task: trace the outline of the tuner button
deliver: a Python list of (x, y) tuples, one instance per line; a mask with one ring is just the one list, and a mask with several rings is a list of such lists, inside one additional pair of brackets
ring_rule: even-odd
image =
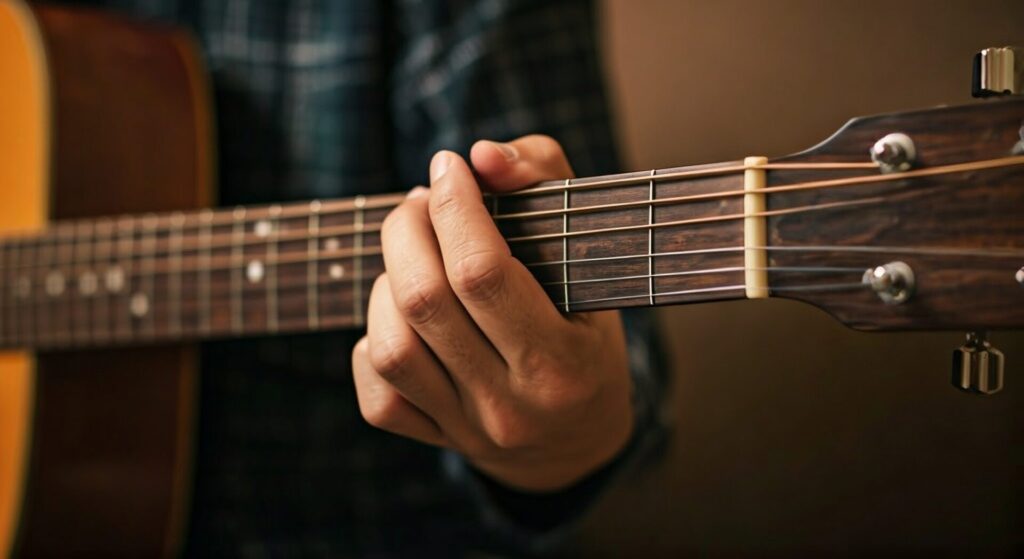
[(911, 138), (904, 133), (891, 133), (878, 140), (872, 147), (870, 153), (872, 161), (876, 163), (883, 173), (903, 172), (910, 169), (916, 158), (916, 148)]
[(974, 57), (972, 81), (972, 96), (979, 98), (1004, 95), (1019, 95), (1024, 93), (1024, 48), (1016, 47), (1002, 47), (998, 48), (987, 48), (980, 51)]
[(998, 392), (1003, 388), (1004, 374), (1004, 356), (1002, 352), (992, 346), (986, 339), (986, 333), (967, 333), (967, 340), (965, 344), (953, 352), (953, 361), (952, 380), (954, 387), (966, 392), (977, 394), (990, 395)]

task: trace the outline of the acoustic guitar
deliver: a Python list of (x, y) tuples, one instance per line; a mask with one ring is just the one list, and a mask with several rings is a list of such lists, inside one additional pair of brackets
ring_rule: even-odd
[[(197, 343), (206, 339), (361, 327), (370, 286), (381, 270), (379, 225), (402, 194), (211, 210), (215, 160), (209, 85), (192, 39), (181, 30), (80, 10), (34, 7), (12, 0), (0, 2), (0, 349), (0, 555), (172, 555), (180, 548), (190, 499), (190, 469), (197, 396)], [(983, 330), (1024, 328), (1024, 100), (1009, 98), (961, 106), (855, 119), (813, 149), (781, 159), (750, 157), (738, 161), (545, 183), (519, 192), (483, 198), (510, 246), (564, 312), (772, 297), (792, 298), (820, 307), (848, 326), (868, 330)], [(1002, 383), (1002, 358), (978, 333), (957, 354), (956, 381), (965, 391), (994, 392)]]

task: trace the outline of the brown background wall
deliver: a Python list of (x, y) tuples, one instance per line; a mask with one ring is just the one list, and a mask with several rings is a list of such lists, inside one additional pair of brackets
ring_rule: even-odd
[[(909, 550), (977, 555), (1024, 555), (1024, 334), (1000, 332), (993, 340), (1008, 356), (1008, 389), (992, 399), (961, 394), (949, 386), (949, 351), (961, 343), (962, 333), (866, 334), (846, 330), (821, 312), (792, 303), (767, 300), (666, 309), (661, 316), (677, 366), (673, 390), (675, 429), (670, 455), (659, 468), (615, 491), (586, 522), (579, 546), (586, 554), (647, 556), (699, 551), (714, 555)], [(1024, 42), (1024, 1), (746, 1), (606, 0), (604, 14), (607, 59), (629, 168), (641, 169), (734, 159), (749, 155), (782, 155), (815, 144), (852, 116), (926, 106), (969, 102), (970, 55), (980, 47)]]

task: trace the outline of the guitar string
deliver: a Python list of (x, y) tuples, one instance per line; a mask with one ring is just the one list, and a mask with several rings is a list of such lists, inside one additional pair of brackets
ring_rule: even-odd
[[(509, 244), (566, 238), (597, 234), (676, 227), (728, 221), (737, 221), (749, 217), (760, 217), (784, 215), (841, 208), (851, 206), (885, 202), (884, 197), (874, 197), (847, 201), (835, 202), (745, 214), (729, 214), (629, 226), (595, 229), (519, 237), (510, 237), (505, 240)], [(96, 258), (84, 259), (74, 258), (78, 251), (72, 251), (72, 259), (54, 262), (26, 264), (11, 266), (6, 269), (44, 268), (48, 270), (57, 268), (70, 269), (84, 268), (89, 269), (95, 267)], [(132, 261), (172, 255), (178, 256), (183, 254), (177, 250), (157, 254), (155, 250), (125, 255), (117, 251), (102, 251), (112, 258), (124, 258)], [(200, 247), (201, 251), (239, 247), (236, 243), (210, 248)], [(308, 250), (282, 251), (281, 254), (302, 254)], [(333, 238), (340, 236), (320, 233), (320, 237)], [(376, 232), (380, 229), (368, 226), (364, 231)], [(304, 235), (294, 240), (307, 240), (310, 235)], [(366, 250), (353, 251), (354, 254), (366, 254)], [(262, 259), (264, 263), (275, 263), (268, 259)], [(51, 247), (47, 252), (54, 252), (57, 247)], [(196, 269), (182, 268), (182, 271), (193, 271)], [(164, 271), (164, 265), (157, 268)], [(329, 231), (328, 227), (320, 231)], [(280, 247), (280, 239), (276, 244)], [(171, 270), (176, 273), (178, 268)], [(307, 261), (299, 259), (298, 262)]]
[[(656, 174), (657, 170), (643, 172), (642, 176), (617, 177), (599, 180), (583, 177), (571, 179), (568, 187), (565, 180), (544, 181), (535, 186), (512, 192), (498, 194), (485, 192), (484, 198), (505, 198), (547, 194), (551, 191), (575, 190), (648, 184), (653, 176), (656, 182), (680, 179), (701, 178), (719, 175), (739, 175), (750, 169), (775, 170), (877, 170), (878, 165), (871, 162), (843, 163), (826, 162), (822, 163), (772, 163), (755, 166), (732, 165), (709, 169), (694, 169)], [(359, 211), (394, 208), (406, 197), (401, 192), (371, 196), (358, 196), (351, 199), (335, 200), (314, 200), (309, 202), (276, 204), (261, 206), (209, 209), (188, 213), (196, 217), (195, 222), (182, 224), (187, 228), (257, 223), (269, 219), (269, 215), (261, 216), (259, 210), (278, 208), (278, 220), (305, 219), (315, 204), (320, 216), (353, 214)], [(110, 216), (80, 220), (65, 220), (54, 225), (53, 229), (69, 229), (73, 232), (81, 228), (95, 227), (105, 229), (113, 229), (117, 227), (134, 227), (134, 223), (150, 221), (158, 227), (168, 228), (165, 224), (186, 214), (182, 212), (153, 212), (145, 214), (118, 217)], [(6, 233), (11, 236), (36, 236), (36, 232), (29, 231), (19, 232)], [(355, 198), (363, 198), (359, 206), (355, 202)], [(240, 214), (239, 209), (246, 209), (245, 215)]]
[[(789, 266), (750, 268), (738, 266), (700, 269), (625, 276), (616, 276), (565, 281), (560, 280), (543, 282), (539, 285), (549, 287), (566, 285), (611, 283), (630, 280), (689, 276), (700, 276), (739, 272), (750, 270), (795, 273), (855, 273), (862, 274), (868, 267)], [(126, 293), (98, 292), (88, 295), (75, 295), (69, 290), (64, 290), (61, 295), (48, 298), (37, 296), (25, 302), (24, 306), (49, 305), (55, 300), (73, 298), (81, 302), (98, 300), (115, 296), (126, 296)], [(381, 273), (372, 273), (358, 276), (348, 275), (336, 277), (318, 277), (316, 283), (321, 286), (336, 284), (346, 288), (351, 287), (345, 282), (375, 280)], [(282, 276), (278, 284), (278, 291), (308, 287), (310, 279), (303, 275), (300, 280), (295, 276)], [(256, 295), (265, 294), (266, 289), (262, 281), (258, 282), (249, 282), (243, 284), (242, 292), (251, 292)], [(210, 292), (230, 292), (235, 289), (230, 286), (229, 277), (222, 281), (215, 281), (210, 284)], [(136, 280), (149, 277), (147, 273), (133, 273), (126, 276), (132, 280)], [(201, 297), (182, 297), (178, 298), (185, 302), (201, 301)], [(4, 304), (0, 302), (0, 308), (5, 308)]]
[[(799, 183), (761, 189), (756, 192), (763, 195), (801, 190), (841, 187), (864, 184), (896, 181), (902, 179), (949, 174), (1024, 164), (1024, 156), (1014, 156), (974, 162), (949, 165), (881, 175), (872, 175)], [(504, 218), (529, 219), (540, 217), (552, 217), (565, 213), (587, 211), (609, 211), (634, 205), (646, 207), (651, 201), (646, 200), (554, 210), (545, 210), (493, 216), (497, 221)], [(655, 200), (654, 204), (680, 204), (742, 196), (750, 193), (740, 190), (683, 196)], [(214, 242), (212, 239), (231, 238), (230, 234), (212, 236), (210, 244), (185, 242), (201, 236), (182, 236), (180, 245), (182, 251), (202, 250), (234, 247), (239, 241)], [(73, 238), (75, 232), (87, 228), (74, 224), (58, 224), (52, 233), (31, 238), (42, 243), (66, 237)], [(334, 237), (359, 234), (354, 226), (338, 226), (331, 228), (323, 228), (320, 237)], [(311, 236), (305, 231), (281, 231), (277, 242), (306, 240)], [(508, 243), (560, 238), (561, 233), (544, 235), (530, 235), (506, 239)], [(789, 169), (814, 169), (814, 165), (798, 164), (770, 164), (766, 166), (753, 166), (749, 167), (777, 167)], [(749, 215), (735, 214), (731, 216), (710, 216), (694, 223), (740, 219)], [(625, 229), (606, 228), (587, 231), (575, 231), (564, 234), (574, 236), (612, 232)], [(242, 244), (260, 244), (268, 242), (266, 238), (247, 233), (243, 237)], [(367, 224), (362, 232), (379, 232), (380, 224)], [(95, 243), (117, 244), (113, 233), (106, 239), (97, 239)], [(671, 226), (688, 224), (684, 221), (659, 223), (654, 226)], [(152, 227), (133, 227), (133, 231), (139, 230), (144, 234), (154, 231)], [(637, 184), (640, 177), (615, 179), (619, 181), (632, 181)], [(697, 172), (680, 173), (680, 176), (692, 176)], [(674, 175), (656, 176), (659, 181)], [(90, 241), (77, 241), (77, 244), (89, 244)], [(161, 243), (159, 247), (164, 248), (169, 243)], [(363, 210), (343, 210), (349, 213)], [(167, 233), (157, 227), (157, 233)], [(381, 205), (380, 209), (395, 207)], [(160, 253), (153, 256), (163, 256), (168, 253)], [(837, 164), (819, 164), (825, 166), (832, 166)], [(298, 217), (308, 218), (308, 213)], [(267, 218), (255, 221), (271, 221)], [(185, 226), (178, 225), (179, 231)], [(73, 255), (72, 262), (77, 262)]]
[[(188, 329), (180, 325), (176, 332), (172, 332), (169, 327), (160, 332), (153, 329), (147, 332), (132, 327), (127, 333), (109, 325), (121, 314), (116, 307), (128, 305), (105, 305), (101, 310), (96, 308), (94, 298), (78, 300), (75, 308), (60, 316), (65, 320), (57, 320), (58, 315), (48, 316), (48, 330), (44, 335), (36, 332), (17, 333), (13, 336), (5, 335), (0, 342), (0, 347), (9, 347), (29, 338), (37, 346), (39, 341), (60, 342), (70, 342), (74, 345), (87, 344), (97, 339), (124, 338), (146, 338), (171, 337)], [(653, 294), (655, 298), (677, 296), (718, 293), (744, 289), (743, 285), (719, 286), (668, 291)], [(773, 288), (773, 291), (815, 291), (840, 289), (863, 288), (862, 284), (843, 283)], [(634, 299), (647, 299), (650, 295), (645, 293), (576, 300), (569, 299), (568, 306), (573, 306)], [(160, 312), (171, 303), (155, 298), (148, 316), (168, 321), (175, 318), (171, 312)], [(844, 269), (830, 270), (814, 267), (803, 268), (797, 267), (769, 268), (768, 271), (795, 272), (818, 272), (853, 271), (860, 273), (860, 269)], [(196, 310), (202, 303), (196, 298), (183, 298), (179, 303), (179, 309)], [(355, 315), (355, 311), (348, 311), (336, 317), (350, 319)], [(551, 301), (560, 308), (565, 306), (567, 301)], [(103, 329), (97, 328), (99, 322), (106, 323), (108, 327)], [(284, 285), (287, 289), (306, 285)], [(719, 270), (705, 270), (704, 273), (719, 273)], [(39, 320), (30, 320), (34, 327), (38, 326)], [(298, 305), (304, 315), (306, 305)], [(363, 276), (364, 281), (374, 279), (370, 276)], [(226, 322), (221, 330), (230, 330)], [(183, 313), (179, 311), (177, 317), (181, 319)], [(197, 323), (195, 328), (198, 332), (201, 326)], [(89, 318), (83, 321), (83, 314)]]
[[(750, 250), (813, 252), (844, 252), (902, 254), (920, 256), (952, 256), (978, 258), (1024, 258), (1024, 251), (1007, 248), (903, 247), (897, 246), (811, 246), (803, 246), (721, 247), (680, 251), (575, 259), (560, 261), (524, 262), (526, 267), (534, 267), (567, 264), (584, 264), (598, 262), (620, 261), (648, 257), (660, 258), (676, 256), (686, 256)], [(39, 289), (33, 289), (31, 302), (18, 298), (12, 305), (0, 301), (0, 308), (51, 304), (54, 297), (48, 299), (39, 297)], [(133, 280), (158, 274), (178, 273), (178, 270), (154, 269), (152, 274), (129, 270), (128, 277)], [(629, 279), (647, 279), (649, 275), (596, 278), (585, 281), (591, 283), (622, 281)], [(221, 266), (204, 268), (204, 270), (229, 271), (237, 267), (233, 265)], [(367, 247), (362, 254), (380, 255), (379, 247)], [(329, 253), (320, 253), (320, 259), (329, 260), (339, 258)], [(668, 273), (668, 275), (694, 275), (693, 271)], [(119, 295), (106, 289), (103, 294), (96, 297)], [(200, 271), (199, 267), (181, 269), (182, 275), (187, 271)], [(347, 277), (351, 280), (374, 279), (375, 275), (358, 278)], [(866, 265), (861, 269), (842, 269), (849, 271), (863, 271), (871, 266)], [(725, 272), (724, 268), (697, 273)], [(562, 281), (553, 281), (545, 285), (563, 285)], [(305, 263), (306, 259), (293, 259), (292, 263)], [(732, 271), (739, 272), (746, 268), (734, 267)], [(262, 287), (256, 286), (251, 291), (263, 291)], [(317, 283), (327, 284), (336, 279)], [(571, 284), (581, 280), (570, 280)], [(278, 257), (278, 265), (283, 258)]]
[[(74, 323), (77, 315), (79, 323), (81, 312), (75, 313), (70, 311), (64, 314), (67, 329), (62, 331), (51, 331), (47, 335), (58, 340), (76, 342), (87, 342), (96, 337), (95, 323), (85, 325), (92, 334), (85, 340), (76, 340), (75, 336), (83, 335)], [(793, 286), (777, 286), (769, 288), (773, 292), (803, 292), (866, 289), (868, 286), (862, 282)], [(654, 298), (717, 293), (745, 289), (744, 285), (732, 285), (669, 291), (652, 294)], [(560, 301), (553, 300), (553, 304), (560, 308), (568, 304), (570, 308), (576, 306), (633, 299), (646, 299), (652, 295), (645, 292), (636, 294), (578, 300)], [(781, 272), (818, 273), (851, 272), (863, 273), (861, 268), (785, 267), (767, 267), (768, 271)], [(856, 249), (867, 252), (890, 249), (896, 252), (905, 252), (908, 247), (837, 247), (846, 249)], [(102, 318), (94, 310), (90, 315), (93, 323), (101, 319), (111, 322), (115, 317), (113, 308), (105, 307), (108, 311)], [(119, 336), (114, 328), (102, 333), (101, 337), (116, 337), (139, 338), (139, 333), (133, 330), (125, 336)], [(836, 247), (774, 247), (789, 250), (831, 250)], [(185, 299), (181, 305), (197, 306), (201, 303), (196, 299)], [(171, 331), (161, 332), (151, 332), (147, 337), (171, 336)], [(162, 302), (156, 298), (151, 316), (156, 316), (158, 309), (162, 307)], [(721, 273), (730, 270), (718, 269), (710, 269), (697, 273)], [(605, 278), (605, 281), (616, 281), (633, 278), (619, 277), (617, 278)], [(41, 338), (30, 334), (29, 336), (37, 346)], [(0, 346), (10, 346), (6, 339), (10, 337), (5, 334), (5, 340), (0, 341)], [(94, 301), (91, 299), (78, 299), (78, 305)], [(364, 281), (373, 279), (377, 276), (365, 276), (359, 279)], [(47, 322), (53, 324), (55, 316), (49, 316)], [(350, 313), (344, 313), (340, 318), (351, 318)], [(961, 250), (954, 250), (947, 253), (959, 254)], [(743, 267), (736, 267), (734, 271), (744, 271)], [(35, 326), (41, 320), (31, 320)], [(636, 276), (644, 280), (648, 276)], [(970, 256), (979, 256), (976, 252)]]

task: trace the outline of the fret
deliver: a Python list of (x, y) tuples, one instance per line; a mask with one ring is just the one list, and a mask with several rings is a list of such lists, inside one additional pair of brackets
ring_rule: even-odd
[(134, 278), (135, 272), (133, 253), (134, 248), (135, 222), (132, 217), (127, 217), (120, 220), (117, 227), (119, 237), (117, 251), (120, 263), (114, 266), (108, 270), (105, 279), (106, 289), (117, 298), (116, 307), (120, 307), (115, 314), (117, 324), (116, 329), (119, 338), (130, 338), (134, 336), (131, 309), (131, 294), (135, 287), (136, 282)]
[(352, 300), (354, 324), (360, 326), (364, 324), (363, 309), (363, 247), (364, 211), (367, 199), (363, 196), (357, 196), (354, 200), (355, 211), (354, 215), (353, 268), (352, 278), (353, 284), (353, 296)]
[(36, 294), (39, 290), (34, 275), (38, 263), (33, 261), (33, 257), (38, 258), (41, 252), (39, 239), (26, 239), (17, 241), (15, 245), (16, 255), (15, 263), (18, 267), (17, 278), (17, 283), (15, 287), (15, 299), (17, 303), (14, 309), (12, 324), (14, 328), (14, 339), (20, 344), (30, 344), (38, 341), (41, 336), (39, 326), (41, 309), (35, 304)]
[(307, 323), (309, 328), (316, 330), (319, 326), (319, 284), (318, 277), (319, 273), (318, 264), (319, 236), (319, 216), (322, 206), (321, 201), (311, 201), (307, 229), (308, 234), (307, 247), (307, 269), (306, 273), (307, 279)]
[(56, 303), (55, 312), (61, 316), (59, 329), (55, 330), (58, 342), (68, 343), (72, 341), (73, 333), (73, 314), (76, 306), (73, 301), (69, 284), (73, 279), (72, 267), (74, 232), (72, 224), (62, 224), (57, 227), (57, 256), (53, 266), (47, 277), (48, 292), (51, 296), (51, 303)]
[(562, 235), (562, 274), (564, 311), (568, 313), (571, 309), (569, 282), (569, 267), (568, 262), (569, 258), (568, 243), (568, 210), (570, 206), (569, 195), (569, 191), (572, 185), (571, 179), (566, 179), (563, 191)]
[(185, 218), (183, 213), (173, 213), (169, 220), (171, 228), (168, 239), (168, 244), (170, 255), (168, 284), (169, 304), (170, 310), (168, 320), (168, 326), (169, 334), (173, 336), (179, 334), (182, 328), (182, 241)]
[(200, 225), (198, 255), (198, 268), (197, 273), (198, 277), (199, 331), (207, 335), (211, 330), (211, 244), (213, 220), (213, 212), (208, 209), (203, 209), (199, 216)]
[(56, 319), (46, 283), (49, 267), (53, 265), (56, 252), (56, 238), (51, 234), (39, 239), (39, 262), (30, 272), (31, 277), (39, 273), (35, 281), (38, 287), (33, 292), (30, 304), (37, 309), (37, 324), (39, 333), (38, 338), (39, 342), (49, 344), (56, 344), (56, 334), (55, 330)]
[(243, 329), (243, 289), (242, 276), (244, 265), (244, 242), (246, 209), (238, 206), (233, 212), (231, 259), (232, 263), (230, 292), (231, 306), (231, 331), (239, 335)]
[(75, 286), (74, 295), (76, 299), (75, 311), (72, 316), (72, 336), (82, 343), (87, 343), (91, 335), (90, 321), (92, 314), (92, 300), (98, 289), (95, 273), (90, 265), (93, 249), (92, 243), (94, 230), (93, 221), (83, 221), (78, 223), (74, 231), (75, 236), (72, 240), (72, 262), (69, 267), (70, 282)]
[(272, 333), (277, 331), (279, 318), (277, 274), (278, 270), (277, 260), (279, 228), (280, 226), (279, 219), (281, 212), (281, 206), (275, 205), (270, 207), (268, 211), (269, 221), (269, 228), (266, 235), (268, 239), (266, 254), (267, 267), (266, 288), (266, 298), (267, 314), (266, 323), (268, 331)]
[(16, 244), (18, 272), (15, 298), (17, 302), (15, 309), (15, 318), (16, 338), (20, 344), (29, 344), (36, 343), (41, 337), (39, 325), (40, 321), (39, 317), (40, 311), (35, 304), (35, 294), (38, 289), (33, 276), (35, 268), (38, 264), (36, 260), (40, 254), (39, 238), (21, 240)]
[(648, 196), (649, 203), (648, 208), (647, 254), (648, 284), (649, 303), (652, 307), (655, 303), (654, 290), (654, 274), (653, 243), (654, 227), (654, 201), (656, 198), (655, 188), (656, 182), (655, 176), (657, 171), (652, 168)]
[(113, 247), (116, 240), (116, 229), (114, 223), (107, 218), (96, 222), (96, 246), (93, 252), (93, 268), (97, 274), (98, 294), (94, 302), (94, 314), (92, 322), (93, 330), (93, 338), (98, 341), (106, 340), (111, 336), (112, 322), (112, 306), (110, 301), (112, 294), (106, 282), (101, 280), (106, 278), (112, 268), (116, 265)]
[(15, 258), (17, 249), (12, 241), (0, 243), (0, 346), (13, 345), (16, 334), (14, 327), (16, 319), (14, 287), (16, 270)]
[(143, 227), (141, 243), (142, 259), (142, 273), (141, 282), (144, 289), (133, 294), (130, 304), (130, 309), (134, 317), (142, 323), (142, 327), (147, 336), (152, 337), (156, 335), (155, 304), (155, 271), (158, 228), (159, 223), (157, 215), (149, 214), (143, 218), (142, 223)]

